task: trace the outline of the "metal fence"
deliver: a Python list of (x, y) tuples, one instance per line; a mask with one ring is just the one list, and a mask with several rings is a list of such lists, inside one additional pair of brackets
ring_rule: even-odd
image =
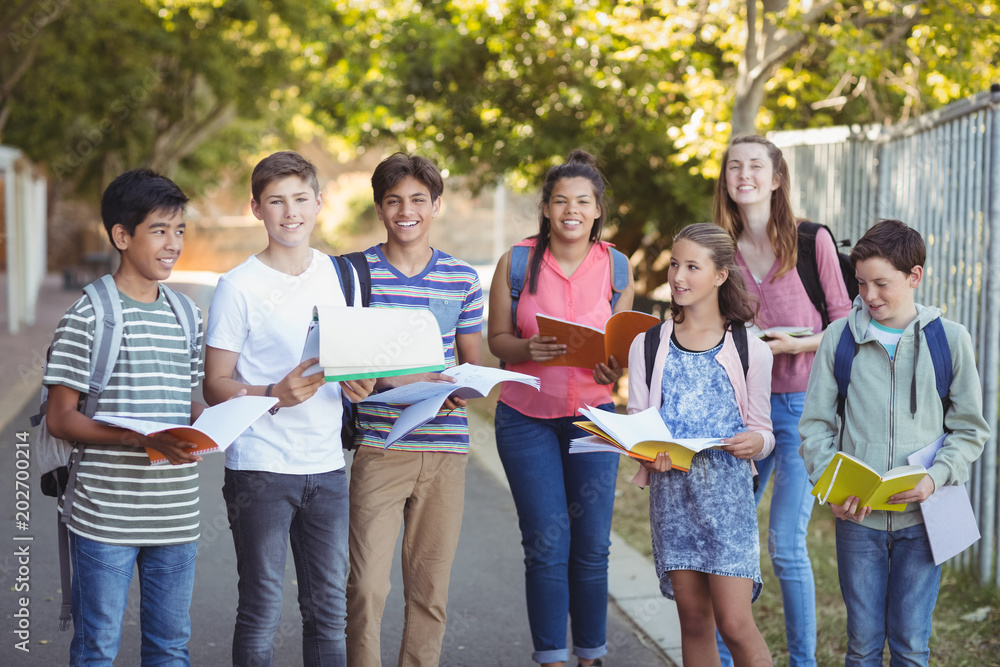
[(940, 307), (948, 318), (963, 323), (974, 338), (984, 394), (984, 414), (993, 431), (984, 452), (971, 471), (969, 489), (983, 539), (951, 562), (954, 566), (975, 572), (982, 583), (1000, 582), (1000, 561), (997, 557), (1000, 516), (998, 512), (998, 376), (1000, 372), (1000, 85), (990, 90), (893, 128), (845, 127), (774, 133), (768, 137), (783, 149), (792, 177), (793, 204), (798, 214), (830, 226), (838, 238), (856, 240), (879, 218), (900, 219), (921, 232), (928, 247), (925, 277), (916, 295), (919, 302)]

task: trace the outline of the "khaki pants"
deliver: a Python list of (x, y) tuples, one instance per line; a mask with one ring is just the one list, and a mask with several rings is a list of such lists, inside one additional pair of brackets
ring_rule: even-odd
[(390, 586), (390, 573), (394, 549), (402, 521), (404, 528), (401, 562), (406, 612), (398, 664), (405, 667), (438, 665), (445, 628), (450, 572), (458, 542), (464, 505), (466, 455), (440, 452), (411, 452), (361, 447), (355, 452), (350, 481), (350, 571), (347, 584), (347, 656), (350, 667), (380, 667), (381, 620)]

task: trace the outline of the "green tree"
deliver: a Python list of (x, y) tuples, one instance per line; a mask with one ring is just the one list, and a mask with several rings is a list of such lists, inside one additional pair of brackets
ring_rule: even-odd
[(575, 2), (564, 0), (452, 1), (448, 2), (338, 3), (332, 16), (333, 31), (343, 39), (326, 39), (326, 69), (309, 73), (310, 115), (317, 124), (361, 146), (388, 142), (436, 156), (455, 173), (471, 174), (474, 183), (489, 184), (505, 173), (515, 187), (534, 189), (548, 167), (579, 145), (601, 157), (615, 202), (613, 238), (625, 252), (636, 253), (641, 276), (654, 286), (664, 275), (656, 261), (673, 230), (689, 222), (707, 219), (711, 182), (718, 173), (718, 159), (731, 133), (848, 123), (883, 123), (912, 115), (984, 89), (997, 74), (995, 21), (996, 1), (976, 4), (958, 0), (761, 0)]
[(309, 3), (182, 0), (165, 1), (107, 0), (97, 3), (64, 3), (59, 16), (30, 42), (34, 53), (30, 76), (23, 77), (9, 106), (4, 139), (23, 148), (31, 158), (47, 166), (57, 187), (78, 186), (93, 194), (122, 169), (143, 165), (162, 171), (198, 193), (217, 172), (240, 167), (245, 157), (260, 150), (261, 136), (289, 133), (299, 106), (294, 93), (302, 60), (309, 58), (297, 36), (312, 16)]

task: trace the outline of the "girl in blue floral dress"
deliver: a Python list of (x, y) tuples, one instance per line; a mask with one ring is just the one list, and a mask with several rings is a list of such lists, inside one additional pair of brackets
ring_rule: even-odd
[(650, 386), (645, 386), (645, 334), (632, 343), (629, 366), (629, 413), (655, 406), (675, 438), (722, 437), (727, 446), (696, 453), (688, 472), (672, 468), (670, 456), (662, 451), (653, 462), (643, 462), (635, 482), (650, 485), (650, 515), (655, 564), (663, 595), (676, 601), (682, 632), (682, 653), (685, 665), (720, 664), (715, 632), (717, 626), (737, 665), (772, 665), (769, 650), (752, 617), (751, 604), (761, 591), (760, 548), (753, 489), (751, 459), (761, 459), (774, 448), (769, 411), (772, 354), (756, 336), (748, 336), (746, 373), (731, 332), (754, 318), (753, 304), (735, 260), (735, 244), (725, 231), (713, 224), (689, 225), (675, 236), (668, 277), (672, 293), (672, 317), (662, 325)]

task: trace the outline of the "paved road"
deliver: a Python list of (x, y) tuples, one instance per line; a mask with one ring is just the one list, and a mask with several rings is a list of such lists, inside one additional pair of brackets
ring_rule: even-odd
[[(522, 559), (515, 509), (509, 493), (475, 456), (468, 469), (463, 529), (453, 573), (448, 611), (449, 621), (441, 664), (454, 666), (477, 665), (503, 666), (530, 665), (531, 642), (525, 612)], [(47, 667), (66, 663), (70, 633), (57, 630), (60, 600), (54, 500), (40, 495), (34, 470), (30, 490), (30, 521), (26, 530), (18, 530), (15, 524), (16, 443), (38, 401), (34, 399), (2, 429), (0, 453), (0, 634), (0, 664)], [(219, 666), (228, 664), (237, 596), (235, 559), (221, 495), (223, 457), (209, 456), (202, 465), (201, 517), (202, 525), (192, 616), (193, 634), (190, 646), (193, 665)], [(609, 602), (607, 665), (653, 666), (670, 664), (661, 652), (633, 625), (614, 603)], [(276, 646), (277, 665), (300, 665), (300, 617), (296, 603), (294, 567), (289, 554), (284, 595), (283, 620)], [(383, 626), (383, 664), (395, 664), (402, 627), (403, 603), (397, 544), (396, 566)], [(117, 666), (139, 665), (138, 586), (133, 584)], [(16, 649), (21, 596), (29, 598), (30, 653)], [(20, 574), (16, 549), (27, 546), (31, 554)], [(200, 292), (197, 300), (204, 301), (211, 292)], [(32, 537), (31, 541), (15, 541), (15, 537)], [(22, 592), (15, 589), (26, 584), (31, 588)]]

